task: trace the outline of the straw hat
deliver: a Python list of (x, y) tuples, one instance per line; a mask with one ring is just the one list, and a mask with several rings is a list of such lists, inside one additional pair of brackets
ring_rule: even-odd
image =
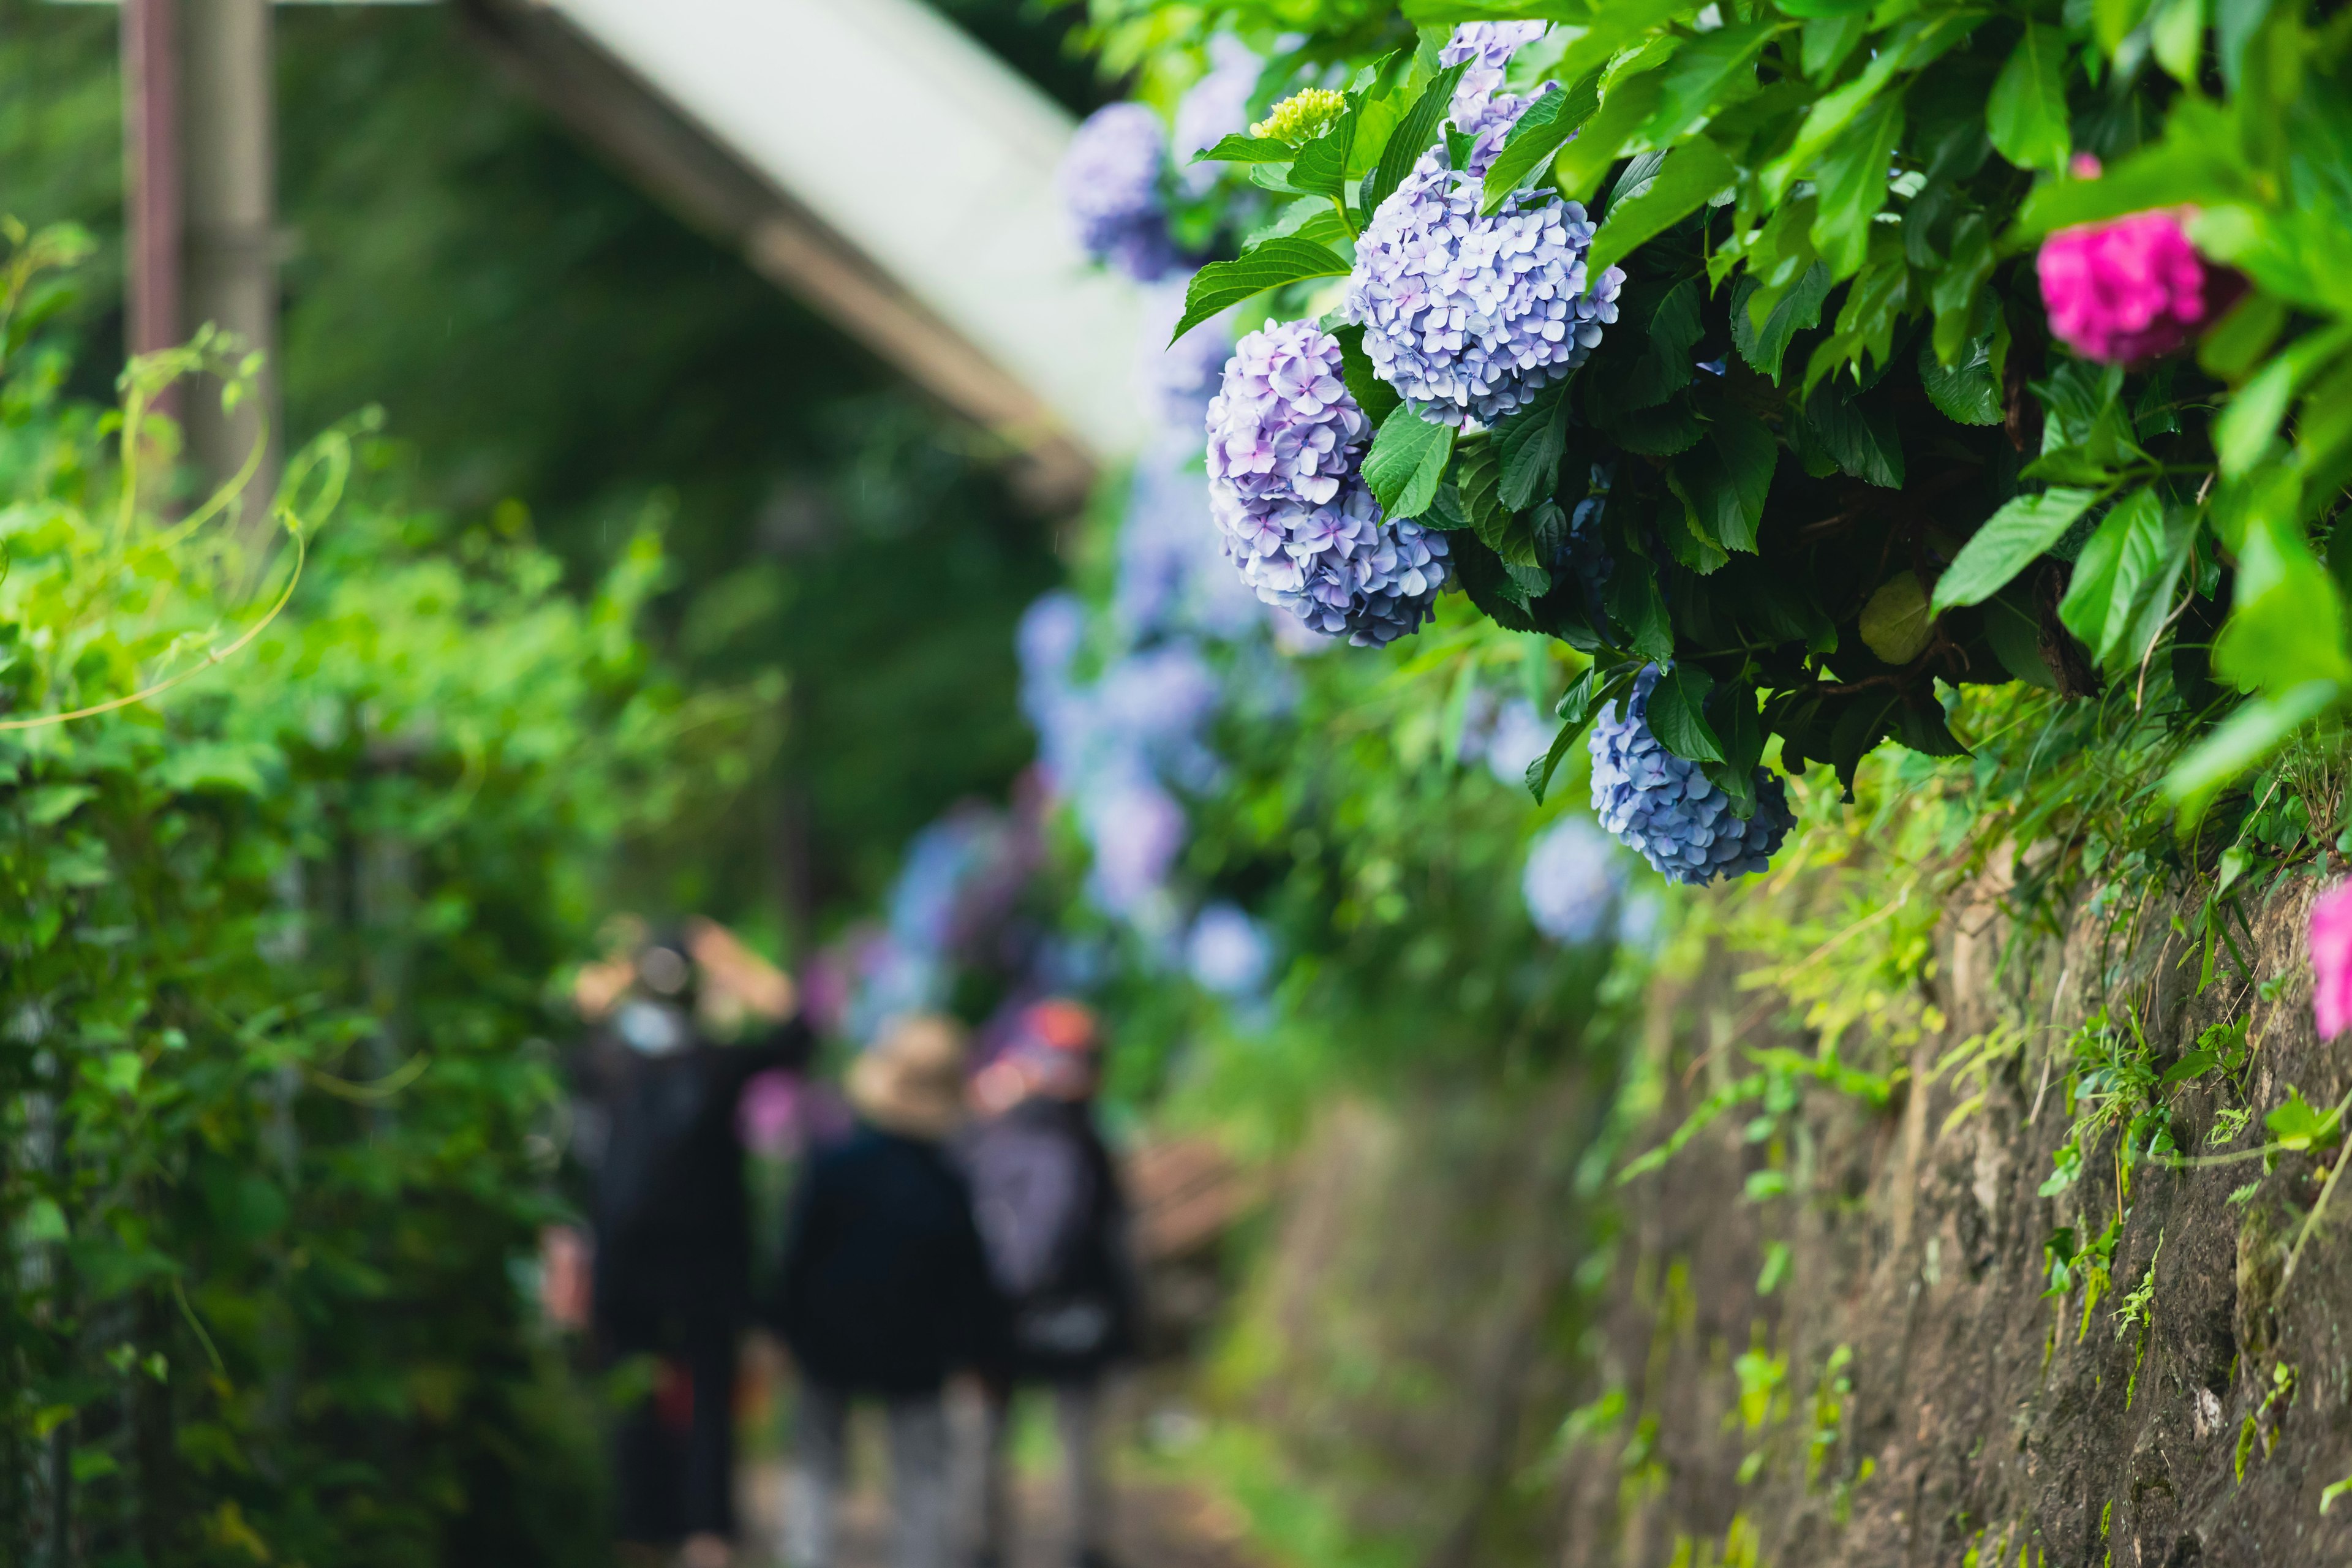
[(885, 1131), (929, 1140), (944, 1137), (961, 1122), (964, 1110), (965, 1034), (954, 1020), (923, 1013), (900, 1020), (852, 1065), (845, 1085), (849, 1100), (866, 1120)]

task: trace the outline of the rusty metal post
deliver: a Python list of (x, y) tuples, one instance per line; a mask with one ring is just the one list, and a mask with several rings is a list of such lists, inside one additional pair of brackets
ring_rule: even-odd
[(126, 162), (126, 353), (133, 356), (172, 346), (182, 340), (182, 251), (184, 243), (175, 0), (124, 0), (121, 35)]

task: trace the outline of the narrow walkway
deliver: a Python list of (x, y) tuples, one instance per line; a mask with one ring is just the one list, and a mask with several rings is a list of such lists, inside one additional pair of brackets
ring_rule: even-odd
[[(1113, 1551), (1118, 1568), (1267, 1568), (1246, 1546), (1244, 1522), (1229, 1507), (1181, 1485), (1128, 1478), (1118, 1482), (1113, 1523)], [(880, 1434), (868, 1420), (852, 1433), (854, 1489), (844, 1509), (839, 1568), (889, 1568), (888, 1529)], [(1055, 1477), (1025, 1473), (1017, 1481), (1015, 1555), (1006, 1568), (1069, 1568), (1066, 1525)], [(749, 1464), (741, 1475), (747, 1568), (775, 1568), (774, 1543), (782, 1539), (788, 1465), (779, 1458)], [(977, 1489), (977, 1475), (964, 1474), (957, 1481), (963, 1541), (970, 1542)], [(954, 1411), (961, 1453), (971, 1453), (969, 1426), (975, 1413)], [(960, 1554), (953, 1568), (964, 1568), (969, 1556)]]

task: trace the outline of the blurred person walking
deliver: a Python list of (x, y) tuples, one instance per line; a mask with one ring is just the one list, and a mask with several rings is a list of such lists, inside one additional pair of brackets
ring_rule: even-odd
[(1103, 1047), (1096, 1016), (1076, 1002), (1050, 998), (1018, 1014), (1003, 1052), (974, 1081), (974, 1098), (986, 1115), (971, 1131), (961, 1150), (993, 1279), (1010, 1309), (1010, 1354), (991, 1375), (980, 1563), (997, 1568), (1011, 1560), (1009, 1446), (1011, 1401), (1017, 1384), (1044, 1384), (1052, 1394), (1064, 1459), (1066, 1504), (1073, 1568), (1108, 1568), (1110, 1495), (1102, 1451), (1105, 1373), (1137, 1348), (1138, 1292), (1129, 1247), (1127, 1205), (1093, 1111)]
[(852, 1067), (845, 1088), (861, 1123), (848, 1142), (816, 1157), (803, 1179), (788, 1242), (774, 1322), (803, 1372), (794, 1468), (787, 1500), (784, 1551), (790, 1568), (834, 1568), (839, 1502), (846, 1479), (846, 1424), (852, 1400), (866, 1395), (882, 1401), (888, 1428), (894, 1568), (948, 1568), (950, 1536), (950, 1454), (943, 1390), (950, 1374), (1002, 1359), (1003, 1319), (973, 1218), (969, 1189), (942, 1146), (964, 1118), (966, 1044), (961, 1027), (945, 1018), (920, 1015), (897, 1024)]
[[(814, 1046), (790, 981), (712, 922), (696, 921), (683, 931), (646, 940), (632, 953), (583, 972), (574, 994), (583, 1015), (599, 1024), (580, 1056), (572, 1149), (592, 1179), (588, 1308), (596, 1347), (607, 1363), (646, 1353), (657, 1358), (654, 1390), (622, 1419), (615, 1437), (616, 1532), (624, 1542), (657, 1550), (678, 1544), (687, 1568), (722, 1568), (733, 1559), (733, 1411), (738, 1336), (749, 1315), (750, 1234), (737, 1103), (745, 1084), (762, 1071), (803, 1067)], [(717, 1044), (703, 1026), (711, 1020), (767, 1027), (746, 1044)]]

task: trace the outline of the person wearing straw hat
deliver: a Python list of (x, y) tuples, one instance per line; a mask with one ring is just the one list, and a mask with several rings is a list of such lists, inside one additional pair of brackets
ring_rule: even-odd
[(962, 1029), (946, 1017), (917, 1016), (899, 1022), (852, 1066), (845, 1090), (860, 1121), (855, 1135), (811, 1163), (797, 1202), (773, 1319), (802, 1373), (796, 1464), (787, 1506), (784, 1554), (792, 1568), (833, 1568), (838, 1500), (845, 1477), (847, 1410), (858, 1396), (879, 1398), (886, 1409), (889, 1439), (895, 1568), (945, 1568), (950, 1548), (950, 1453), (942, 1390), (950, 1374), (1001, 1356), (1003, 1310), (991, 1280), (965, 1183), (942, 1149), (964, 1116), (966, 1046)]

